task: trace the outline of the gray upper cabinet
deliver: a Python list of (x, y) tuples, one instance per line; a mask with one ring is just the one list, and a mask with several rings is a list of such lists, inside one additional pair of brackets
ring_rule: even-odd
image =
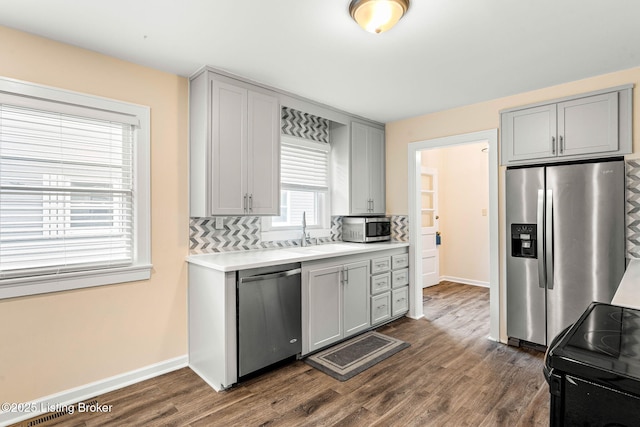
[(234, 215), (278, 215), (279, 204), (280, 103), (276, 93), (205, 70), (191, 79), (190, 86), (190, 217), (200, 217)]
[(501, 111), (501, 146), (502, 150), (501, 163), (506, 165), (561, 161), (613, 156), (632, 153), (631, 118), (632, 84), (622, 87), (614, 88), (535, 105)]
[(384, 132), (380, 129), (355, 122), (352, 123), (351, 163), (352, 171), (351, 190), (352, 194), (351, 201), (351, 214), (384, 214), (386, 209), (385, 202), (385, 160)]
[(511, 162), (535, 159), (543, 159), (555, 156), (556, 120), (556, 104), (547, 105), (524, 109), (502, 114), (502, 136), (503, 154), (506, 149), (506, 159)]
[(559, 156), (564, 156), (610, 152), (617, 152), (619, 148), (618, 127), (618, 91), (605, 94), (592, 96), (564, 102), (557, 104), (558, 112), (557, 116), (558, 130), (558, 146), (557, 151)]
[(384, 128), (353, 121), (349, 125), (332, 130), (332, 209), (334, 215), (384, 215), (386, 210), (385, 195), (385, 151)]

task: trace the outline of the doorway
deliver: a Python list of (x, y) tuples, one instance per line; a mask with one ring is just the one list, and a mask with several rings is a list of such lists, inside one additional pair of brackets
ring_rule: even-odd
[(486, 141), (425, 150), (421, 151), (422, 166), (421, 171), (421, 206), (423, 287), (437, 285), (441, 280), (489, 288), (489, 241), (488, 204), (489, 200), (488, 161), (488, 147)]
[(423, 246), (422, 238), (421, 173), (422, 164), (421, 159), (421, 151), (437, 148), (451, 147), (466, 144), (483, 142), (488, 145), (489, 179), (489, 205), (487, 214), (489, 225), (489, 278), (490, 300), (490, 339), (499, 341), (499, 318), (500, 310), (499, 279), (498, 185), (497, 129), (409, 143), (408, 149), (409, 216), (411, 269), (411, 302), (409, 316), (413, 318), (423, 317), (422, 292), (423, 268), (422, 264)]

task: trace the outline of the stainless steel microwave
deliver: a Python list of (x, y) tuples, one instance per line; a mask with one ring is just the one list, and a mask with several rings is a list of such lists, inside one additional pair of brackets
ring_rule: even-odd
[(389, 217), (343, 217), (342, 224), (342, 241), (365, 243), (391, 240), (391, 221)]

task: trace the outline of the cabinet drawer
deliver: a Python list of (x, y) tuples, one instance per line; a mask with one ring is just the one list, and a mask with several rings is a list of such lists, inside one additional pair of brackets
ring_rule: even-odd
[(403, 286), (408, 285), (409, 281), (409, 272), (407, 268), (395, 271), (392, 272), (392, 286), (393, 288), (397, 288)]
[(391, 292), (385, 292), (385, 293), (371, 297), (371, 321), (372, 325), (382, 322), (391, 318)]
[(408, 286), (398, 289), (392, 290), (392, 316), (395, 316), (403, 314), (407, 312), (409, 307), (408, 302)]
[(372, 259), (371, 264), (371, 274), (375, 274), (377, 273), (389, 271), (391, 268), (391, 256), (387, 256), (383, 257)]
[(380, 274), (371, 276), (371, 294), (374, 295), (378, 294), (382, 292), (390, 290), (391, 286), (391, 278), (389, 272)]
[(404, 253), (406, 254), (401, 254), (392, 256), (392, 269), (406, 268), (409, 264), (409, 260), (408, 253)]

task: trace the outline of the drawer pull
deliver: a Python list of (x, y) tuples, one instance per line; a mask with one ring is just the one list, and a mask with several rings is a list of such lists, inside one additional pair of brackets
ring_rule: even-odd
[(378, 310), (386, 307), (386, 304), (379, 306), (377, 306), (377, 308)]

